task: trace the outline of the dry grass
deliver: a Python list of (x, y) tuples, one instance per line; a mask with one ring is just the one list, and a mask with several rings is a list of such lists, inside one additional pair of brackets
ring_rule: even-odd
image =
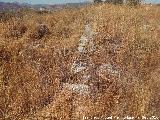
[[(126, 116), (134, 116), (135, 118), (143, 116), (160, 116), (160, 58), (160, 8), (156, 6), (146, 6), (135, 7), (101, 4), (99, 5), (91, 5), (77, 9), (67, 9), (51, 13), (39, 14), (32, 11), (22, 11), (23, 16), (22, 18), (12, 17), (0, 23), (0, 110), (0, 119), (5, 120), (15, 120), (19, 119), (36, 120), (60, 120), (58, 119), (66, 120), (75, 119), (80, 120), (84, 116), (88, 117), (115, 116), (123, 117)], [(67, 83), (74, 84), (79, 84), (83, 79), (84, 71), (74, 74), (71, 70), (72, 63), (78, 59), (88, 59), (88, 63), (95, 64), (90, 66), (88, 71), (91, 76), (90, 82), (84, 83), (91, 88), (90, 93), (83, 95), (75, 93), (70, 89), (64, 88), (63, 84)], [(79, 40), (84, 32), (85, 26), (88, 22), (92, 26), (92, 30), (96, 33), (92, 38), (96, 47), (96, 51), (88, 53), (84, 55), (77, 53), (77, 48)], [(104, 63), (109, 63), (115, 66), (119, 70), (118, 76), (98, 68)]]

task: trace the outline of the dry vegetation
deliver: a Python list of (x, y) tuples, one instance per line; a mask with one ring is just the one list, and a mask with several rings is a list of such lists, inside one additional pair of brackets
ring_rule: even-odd
[[(81, 120), (83, 116), (89, 117), (98, 116), (116, 116), (123, 117), (128, 115), (137, 118), (143, 116), (155, 116), (160, 117), (160, 44), (160, 8), (156, 6), (147, 6), (133, 7), (102, 4), (97, 5), (91, 5), (76, 9), (67, 9), (51, 13), (47, 13), (41, 14), (25, 10), (20, 12), (20, 17), (14, 16), (1, 20), (0, 25), (0, 119), (5, 120), (19, 120), (23, 119), (28, 120), (69, 120), (73, 119), (77, 120)], [(96, 50), (82, 54), (78, 52), (77, 48), (81, 37), (84, 33), (85, 25), (90, 24), (93, 32), (95, 33), (92, 37)], [(72, 64), (77, 60), (86, 61), (88, 65), (87, 70), (83, 70), (79, 72), (75, 73), (71, 70)], [(88, 81), (84, 83), (85, 87), (84, 93), (77, 93), (74, 89), (70, 89), (71, 85), (79, 85), (83, 80), (86, 73), (91, 76)], [(118, 71), (110, 73), (105, 67), (113, 65)]]

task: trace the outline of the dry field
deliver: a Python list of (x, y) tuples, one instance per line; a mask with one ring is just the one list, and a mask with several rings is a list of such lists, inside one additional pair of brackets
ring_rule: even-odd
[(51, 13), (39, 13), (29, 10), (23, 10), (18, 12), (13, 16), (6, 19), (7, 15), (1, 17), (0, 28), (0, 120), (77, 120), (88, 119), (86, 120), (98, 119), (102, 120), (110, 116), (123, 118), (127, 116), (132, 116), (136, 120), (142, 117), (149, 117), (153, 116), (160, 117), (160, 7), (143, 5), (138, 7), (134, 7), (102, 4), (90, 5), (75, 9), (66, 9)]

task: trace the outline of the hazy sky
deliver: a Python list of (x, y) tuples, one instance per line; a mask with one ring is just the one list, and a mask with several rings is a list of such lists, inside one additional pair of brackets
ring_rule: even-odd
[[(91, 0), (0, 0), (0, 1), (7, 2), (15, 2), (16, 1), (21, 3), (26, 2), (24, 3), (35, 4), (52, 4), (67, 3), (73, 3), (80, 2), (89, 1), (93, 1)], [(160, 3), (160, 0), (145, 0), (153, 3)]]

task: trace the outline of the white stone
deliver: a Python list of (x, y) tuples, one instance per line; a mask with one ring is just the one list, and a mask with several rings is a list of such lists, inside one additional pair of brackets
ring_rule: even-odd
[(74, 63), (72, 65), (71, 70), (75, 73), (81, 72), (82, 71), (86, 69), (87, 68), (87, 64), (80, 61), (74, 61)]
[(116, 69), (112, 64), (108, 63), (109, 64), (103, 64), (99, 67), (100, 69), (100, 71), (106, 71), (106, 70), (111, 74), (113, 74), (118, 75), (119, 73), (118, 69), (117, 71)]
[(94, 32), (93, 32), (90, 24), (86, 24), (88, 25), (85, 25), (85, 33), (84, 31), (85, 35), (86, 35), (90, 38), (91, 37), (94, 35)]
[(79, 41), (78, 51), (81, 53), (87, 52), (87, 50), (91, 52), (95, 50), (96, 49), (95, 45), (93, 41), (93, 38), (94, 32), (93, 32), (90, 24), (86, 24), (88, 25), (85, 25), (85, 28), (84, 33), (81, 37)]
[(84, 84), (74, 84), (64, 83), (63, 86), (63, 88), (71, 91), (74, 92), (82, 94), (88, 94), (89, 92), (89, 86)]
[(86, 47), (88, 43), (88, 40), (86, 36), (82, 35), (79, 41), (78, 51), (82, 53), (82, 52), (86, 52)]

